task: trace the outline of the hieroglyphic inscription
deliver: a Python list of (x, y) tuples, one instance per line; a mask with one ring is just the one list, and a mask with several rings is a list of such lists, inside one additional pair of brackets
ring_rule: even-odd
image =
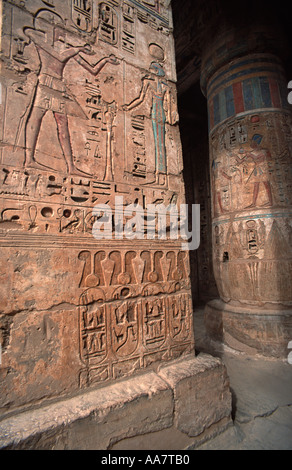
[(147, 366), (161, 359), (162, 355), (165, 360), (173, 358), (184, 351), (188, 351), (192, 343), (191, 296), (188, 292), (175, 293), (170, 296), (161, 293), (159, 298), (151, 296), (143, 298), (121, 300), (104, 303), (102, 299), (103, 295), (100, 288), (90, 288), (83, 293), (80, 299), (79, 313), (80, 317), (80, 350), (81, 358), (86, 368), (81, 372), (82, 379), (87, 385), (123, 375), (128, 375), (134, 371)]
[[(291, 116), (287, 113), (271, 113), (267, 112), (238, 118), (227, 126), (221, 126), (216, 132), (211, 135), (210, 147), (211, 155), (211, 177), (213, 200), (213, 215), (217, 217), (237, 210), (290, 205), (291, 200), (290, 181), (291, 135)], [(278, 137), (282, 134), (283, 138)]]
[[(59, 358), (68, 355), (68, 361), (59, 360), (47, 366), (57, 393), (60, 387), (70, 394), (76, 385), (76, 376), (80, 372), (80, 386), (129, 375), (156, 362), (177, 357), (193, 348), (188, 254), (180, 251), (182, 244), (171, 239), (168, 218), (166, 239), (147, 241), (147, 216), (141, 223), (144, 241), (117, 237), (117, 218), (124, 228), (134, 215), (129, 208), (141, 207), (146, 214), (148, 205), (184, 204), (181, 145), (179, 136), (174, 63), (169, 3), (164, 1), (108, 0), (16, 0), (3, 3), (3, 21), (1, 49), (0, 201), (0, 237), (4, 245), (10, 247), (7, 260), (21, 291), (19, 300), (9, 300), (11, 311), (20, 310), (20, 306), (45, 311), (47, 303), (45, 299), (52, 291), (51, 305), (65, 305), (64, 296), (72, 301), (72, 310), (65, 323), (71, 334), (71, 321), (75, 323), (74, 337), (65, 353), (65, 332), (53, 308), (44, 313), (46, 322), (56, 324), (57, 340), (49, 340)], [(100, 203), (112, 209), (113, 228), (111, 240), (99, 241), (93, 236), (93, 228), (98, 219), (95, 209)], [(14, 374), (19, 383), (33, 376), (20, 368)], [(122, 199), (122, 216), (114, 211), (117, 198)], [(48, 388), (37, 389), (37, 397), (46, 398)], [(31, 315), (32, 330), (40, 331), (35, 317)], [(156, 237), (158, 230), (158, 219), (156, 214), (152, 220)], [(30, 269), (23, 269), (22, 260), (26, 259)], [(11, 363), (20, 364), (16, 353)], [(46, 381), (45, 373), (40, 373), (40, 381)], [(45, 336), (51, 335), (44, 326)], [(51, 373), (55, 366), (59, 373)], [(42, 296), (41, 289), (49, 291)], [(78, 325), (76, 318), (78, 298)], [(63, 378), (57, 383), (57, 375)]]
[(79, 258), (83, 265), (80, 287), (84, 289), (80, 299), (79, 315), (80, 321), (80, 352), (82, 360), (87, 368), (85, 373), (88, 383), (105, 380), (115, 376), (115, 365), (119, 362), (119, 375), (126, 375), (131, 372), (133, 363), (134, 370), (147, 366), (163, 357), (169, 359), (191, 347), (192, 341), (192, 306), (189, 279), (189, 261), (187, 253), (172, 251), (103, 251), (93, 252), (88, 250), (80, 253)]

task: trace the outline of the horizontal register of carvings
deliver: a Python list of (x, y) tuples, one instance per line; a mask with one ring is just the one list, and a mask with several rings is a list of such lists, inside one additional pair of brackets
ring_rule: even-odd
[[(129, 375), (154, 363), (178, 357), (194, 349), (189, 260), (180, 243), (168, 237), (163, 240), (96, 240), (91, 233), (95, 222), (94, 207), (101, 204), (114, 208), (116, 197), (122, 197), (124, 206), (138, 205), (147, 211), (147, 205), (185, 204), (182, 155), (178, 121), (176, 79), (170, 2), (163, 0), (16, 0), (3, 3), (1, 64), (0, 187), (0, 238), (3, 256), (2, 265), (14, 281), (1, 284), (1, 291), (10, 304), (0, 316), (0, 332), (2, 336), (2, 373), (0, 408), (13, 396), (13, 407), (60, 393), (68, 394), (94, 383)], [(71, 306), (63, 312), (62, 304)], [(16, 327), (23, 317), (22, 328)], [(47, 300), (51, 306), (44, 310)], [(8, 312), (19, 312), (13, 316)]]

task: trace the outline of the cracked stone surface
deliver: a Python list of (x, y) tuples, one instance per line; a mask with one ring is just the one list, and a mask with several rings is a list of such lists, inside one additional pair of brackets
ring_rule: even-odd
[[(177, 97), (171, 2), (117, 1), (30, 0), (1, 2), (1, 17), (3, 28), (1, 47), (1, 87), (0, 128), (0, 343), (2, 352), (0, 370), (0, 417), (55, 400), (66, 399), (100, 385), (129, 377), (194, 351), (189, 256), (182, 246), (183, 239), (174, 239), (169, 231), (161, 238), (157, 214), (151, 217), (151, 237), (147, 236), (147, 209), (168, 207), (171, 202), (179, 208), (186, 202)], [(98, 226), (97, 206), (117, 215), (110, 218), (108, 227)]]
[(157, 372), (149, 372), (72, 398), (14, 415), (2, 420), (0, 424), (0, 447), (4, 449), (89, 450), (141, 449), (141, 445), (153, 450), (180, 449), (203, 442), (207, 437), (220, 433), (231, 424), (231, 395), (225, 367), (219, 359), (205, 354), (201, 354), (196, 357), (190, 356), (174, 362), (170, 365), (161, 367)]
[[(199, 447), (200, 450), (292, 450), (292, 366), (286, 361), (264, 359), (258, 356), (252, 357), (242, 354), (235, 353), (231, 350), (214, 350), (209, 352), (220, 357), (226, 366), (230, 381), (230, 386), (233, 397), (233, 425), (223, 433)], [(195, 324), (196, 348), (206, 350), (206, 344), (204, 340), (203, 310), (195, 311)]]

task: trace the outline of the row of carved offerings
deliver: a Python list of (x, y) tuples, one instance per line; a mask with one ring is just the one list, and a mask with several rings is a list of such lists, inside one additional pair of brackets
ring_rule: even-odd
[(181, 147), (178, 124), (171, 11), (167, 1), (159, 0), (42, 0), (15, 0), (4, 2), (2, 14), (1, 85), (0, 211), (1, 263), (1, 325), (3, 391), (0, 405), (23, 403), (62, 393), (66, 394), (81, 386), (129, 374), (155, 362), (176, 357), (193, 348), (188, 257), (178, 242), (169, 240), (118, 240), (96, 241), (91, 232), (97, 217), (92, 211), (97, 204), (107, 204), (113, 208), (116, 196), (123, 197), (123, 205), (138, 204), (146, 211), (148, 204), (184, 203)]

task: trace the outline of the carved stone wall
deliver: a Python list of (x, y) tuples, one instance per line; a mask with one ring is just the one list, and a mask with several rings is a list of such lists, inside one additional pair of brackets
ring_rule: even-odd
[(22, 405), (28, 406), (50, 398), (70, 395), (87, 386), (126, 376), (156, 363), (177, 357), (194, 349), (188, 253), (182, 250), (179, 241), (165, 240), (95, 240), (91, 230), (98, 217), (92, 212), (95, 204), (108, 204), (114, 208), (115, 196), (123, 196), (124, 206), (137, 203), (144, 209), (150, 204), (184, 203), (181, 150), (176, 99), (176, 81), (171, 12), (168, 1), (116, 0), (101, 1), (95, 0), (16, 0), (3, 3), (1, 66), (1, 113), (0, 182), (1, 302), (0, 329), (2, 350), (0, 408), (4, 413)]

